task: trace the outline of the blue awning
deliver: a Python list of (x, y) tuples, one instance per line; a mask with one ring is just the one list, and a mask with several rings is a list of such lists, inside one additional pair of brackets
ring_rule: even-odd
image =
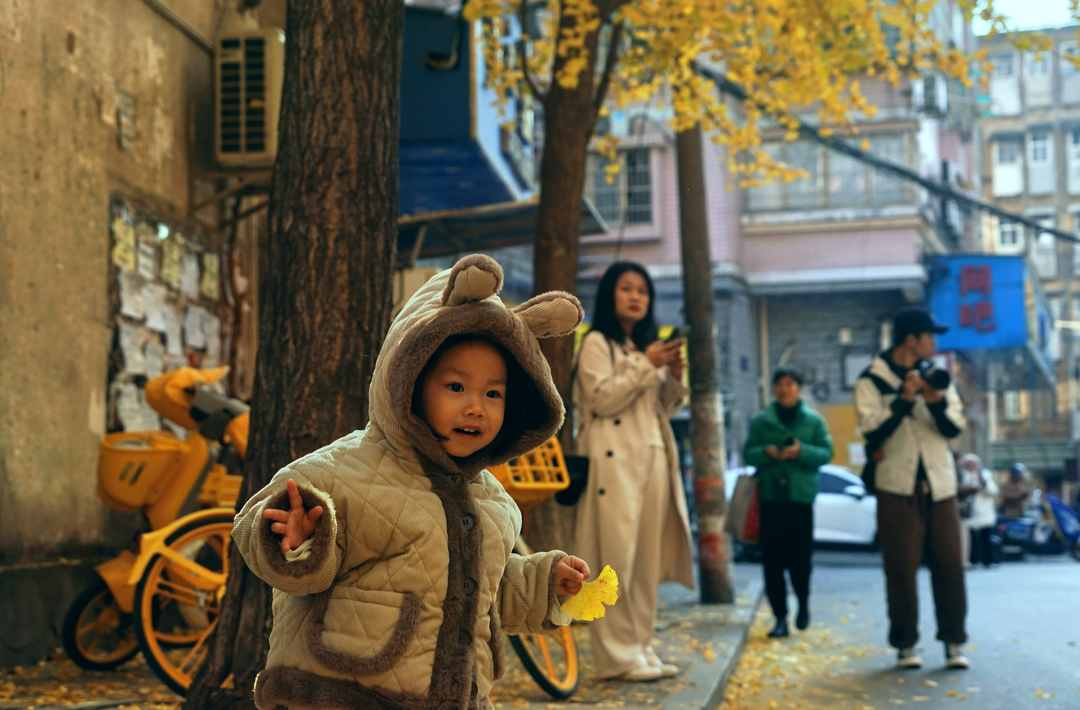
[(475, 140), (455, 141), (403, 142), (399, 144), (399, 216), (406, 216), (512, 202), (515, 197)]
[[(398, 218), (397, 260), (399, 266), (408, 266), (414, 259), (452, 254), (486, 251), (498, 248), (528, 244), (534, 240), (538, 210), (538, 198), (526, 201), (510, 202), (451, 210), (435, 211)], [(607, 233), (607, 225), (589, 200), (582, 197), (578, 234), (584, 236)]]

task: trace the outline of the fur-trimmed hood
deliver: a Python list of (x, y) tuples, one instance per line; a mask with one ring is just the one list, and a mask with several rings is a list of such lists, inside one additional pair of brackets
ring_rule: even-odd
[[(549, 367), (539, 348), (538, 338), (570, 335), (581, 323), (584, 313), (577, 298), (563, 292), (544, 293), (511, 310), (497, 296), (503, 285), (502, 268), (491, 258), (480, 254), (461, 259), (453, 268), (432, 278), (412, 297), (392, 323), (377, 362), (370, 390), (368, 435), (381, 436), (401, 457), (415, 458), (414, 450), (446, 472), (459, 472), (472, 479), (484, 468), (502, 463), (538, 446), (557, 432), (564, 418), (564, 406), (552, 381)], [(522, 392), (508, 392), (507, 405), (515, 410), (504, 424), (504, 431), (488, 446), (467, 458), (456, 459), (448, 455), (428, 425), (411, 409), (417, 380), (430, 359), (447, 338), (463, 334), (477, 335), (504, 346), (524, 375)], [(516, 426), (519, 431), (506, 431), (506, 426)]]

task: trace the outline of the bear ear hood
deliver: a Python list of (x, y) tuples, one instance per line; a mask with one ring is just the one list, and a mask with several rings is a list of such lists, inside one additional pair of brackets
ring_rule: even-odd
[[(557, 337), (574, 333), (585, 315), (576, 297), (559, 291), (542, 294), (511, 310), (497, 296), (503, 285), (502, 268), (487, 255), (474, 255), (461, 259), (454, 267), (433, 277), (411, 298), (393, 322), (378, 358), (370, 391), (370, 427), (382, 435), (392, 447), (406, 454), (412, 448), (443, 469), (475, 476), (483, 468), (500, 464), (537, 447), (557, 432), (564, 418), (564, 406), (551, 378), (550, 369), (539, 347), (538, 338)], [(512, 357), (507, 369), (518, 369), (523, 376), (515, 379), (515, 391), (508, 391), (506, 420), (499, 436), (485, 448), (462, 460), (450, 457), (425, 422), (412, 411), (413, 394), (422, 371), (441, 344), (450, 337), (464, 334), (475, 335), (501, 345)]]

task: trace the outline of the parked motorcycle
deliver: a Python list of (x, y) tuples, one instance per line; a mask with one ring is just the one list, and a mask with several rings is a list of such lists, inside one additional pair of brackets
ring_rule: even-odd
[[(159, 605), (148, 624), (133, 618), (143, 570), (154, 567), (151, 556), (163, 554), (160, 548), (184, 537), (186, 548), (171, 554), (182, 567), (186, 558), (212, 571), (221, 564), (242, 480), (238, 469), (246, 453), (249, 417), (247, 405), (218, 392), (214, 386), (228, 371), (227, 367), (212, 369), (181, 368), (149, 381), (145, 388), (147, 402), (159, 415), (191, 432), (184, 441), (168, 431), (113, 433), (102, 438), (98, 467), (98, 493), (106, 505), (126, 513), (142, 513), (152, 532), (138, 537), (130, 549), (94, 568), (98, 578), (70, 605), (62, 627), (62, 642), (69, 657), (80, 667), (98, 671), (115, 669), (139, 653), (142, 636), (166, 625), (171, 635), (162, 642), (167, 647), (181, 649), (197, 636), (191, 629), (205, 628), (212, 613), (198, 590), (175, 569), (155, 572), (172, 591), (176, 603)], [(147, 659), (157, 672), (166, 664), (163, 655), (159, 662)], [(216, 527), (224, 529), (224, 549), (214, 536), (221, 537)]]
[(1047, 495), (1040, 503), (1030, 509), (1021, 517), (998, 517), (997, 533), (1001, 538), (1001, 552), (1004, 559), (1022, 559), (1027, 554), (1050, 556), (1062, 554), (1067, 551), (1080, 562), (1080, 517), (1074, 509), (1056, 496)]
[(1061, 540), (1075, 560), (1080, 561), (1080, 515), (1077, 510), (1055, 495), (1046, 495), (1044, 505), (1047, 515), (1053, 526), (1055, 535)]

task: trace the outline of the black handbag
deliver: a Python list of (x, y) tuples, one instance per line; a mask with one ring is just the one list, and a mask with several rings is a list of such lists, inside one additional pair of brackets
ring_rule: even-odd
[(568, 471), (569, 481), (568, 487), (557, 493), (554, 498), (558, 504), (565, 506), (572, 506), (576, 505), (585, 489), (588, 481), (589, 457), (577, 455), (564, 455), (564, 462)]
[[(589, 457), (572, 454), (568, 455), (564, 454), (563, 458), (567, 469), (569, 480), (569, 486), (555, 495), (556, 502), (561, 505), (571, 507), (577, 504), (588, 483)], [(571, 394), (577, 371), (577, 362), (575, 362), (571, 377)], [(612, 363), (614, 364), (614, 350), (610, 340), (605, 337), (610, 351)]]

